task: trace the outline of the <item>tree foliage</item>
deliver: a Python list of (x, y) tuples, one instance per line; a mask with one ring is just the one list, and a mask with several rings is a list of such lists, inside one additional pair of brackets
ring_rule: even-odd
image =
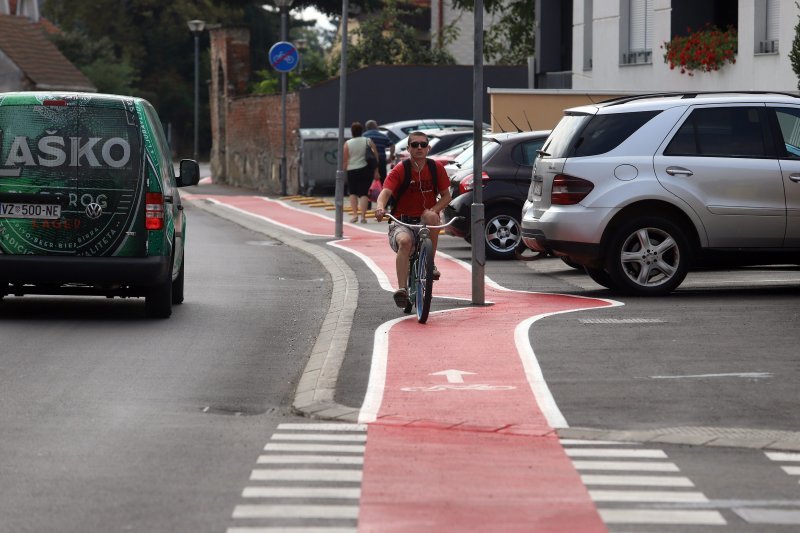
[[(403, 7), (395, 0), (386, 0), (382, 9), (370, 12), (361, 18), (356, 28), (350, 34), (347, 62), (349, 70), (372, 65), (405, 64), (454, 64), (454, 58), (446, 51), (446, 46), (456, 38), (458, 29), (453, 25), (444, 28), (442, 40), (434, 47), (427, 42), (419, 39), (413, 19), (420, 16), (421, 10)], [(330, 65), (332, 73), (338, 73), (341, 54), (334, 54)]]
[[(484, 56), (487, 61), (505, 65), (519, 65), (526, 64), (528, 57), (534, 55), (535, 41), (535, 11), (534, 0), (484, 0), (484, 10), (495, 17), (495, 22), (489, 30), (484, 31)], [(473, 11), (475, 7), (475, 0), (453, 0), (453, 5), (460, 9)]]

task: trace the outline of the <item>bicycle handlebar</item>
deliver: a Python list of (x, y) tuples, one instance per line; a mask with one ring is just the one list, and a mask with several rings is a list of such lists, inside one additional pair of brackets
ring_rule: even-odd
[(457, 219), (460, 219), (464, 217), (455, 217), (453, 218), (445, 224), (441, 225), (414, 224), (407, 223), (400, 220), (396, 218), (392, 215), (386, 212), (385, 216), (397, 223), (404, 226), (411, 228), (418, 229), (424, 228), (435, 229), (442, 229), (453, 224)]

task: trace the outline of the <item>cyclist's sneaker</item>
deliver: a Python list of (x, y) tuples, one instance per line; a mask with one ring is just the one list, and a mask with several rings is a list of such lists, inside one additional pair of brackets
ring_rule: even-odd
[(397, 307), (401, 308), (405, 308), (409, 303), (408, 294), (407, 289), (403, 288), (396, 290), (393, 297)]
[(435, 280), (439, 280), (440, 278), (440, 273), (435, 264), (433, 266), (432, 275), (432, 279)]

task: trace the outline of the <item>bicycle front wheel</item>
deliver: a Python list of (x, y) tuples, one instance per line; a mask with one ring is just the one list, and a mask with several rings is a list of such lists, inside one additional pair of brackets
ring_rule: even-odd
[(424, 239), (420, 244), (417, 277), (416, 303), (418, 322), (424, 324), (427, 320), (429, 312), (432, 295), (433, 279), (433, 245), (431, 239)]

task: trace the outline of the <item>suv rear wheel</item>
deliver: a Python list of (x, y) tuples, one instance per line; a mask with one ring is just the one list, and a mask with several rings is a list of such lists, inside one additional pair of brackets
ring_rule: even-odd
[(689, 244), (684, 232), (681, 227), (664, 218), (649, 216), (640, 216), (623, 223), (613, 234), (609, 242), (608, 255), (606, 259), (606, 270), (617, 289), (626, 293), (643, 296), (655, 296), (668, 294), (678, 287), (685, 277), (690, 259)]
[(166, 280), (162, 281), (156, 285), (148, 288), (145, 298), (145, 310), (147, 318), (166, 318), (170, 317), (172, 310), (172, 289), (173, 285), (171, 276), (167, 276)]
[(503, 206), (488, 210), (485, 219), (485, 230), (486, 251), (488, 256), (499, 259), (509, 259), (515, 257), (515, 249), (521, 238), (521, 231), (519, 219), (521, 210), (512, 208), (507, 206)]

